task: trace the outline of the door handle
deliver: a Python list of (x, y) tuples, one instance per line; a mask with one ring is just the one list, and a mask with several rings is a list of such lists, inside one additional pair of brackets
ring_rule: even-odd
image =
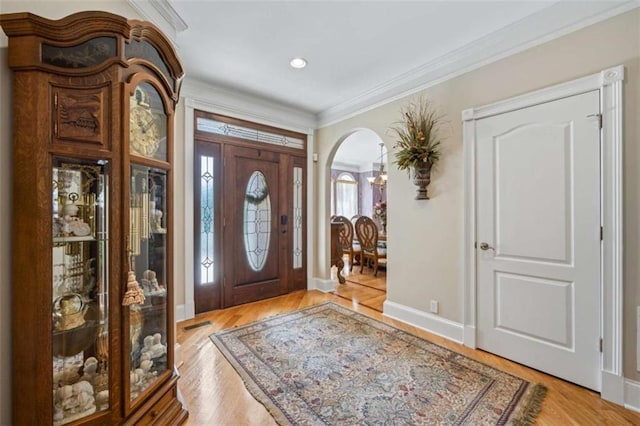
[(481, 243), (480, 244), (480, 249), (484, 251), (489, 250), (494, 250), (495, 252), (495, 249), (488, 244), (489, 243), (483, 242)]

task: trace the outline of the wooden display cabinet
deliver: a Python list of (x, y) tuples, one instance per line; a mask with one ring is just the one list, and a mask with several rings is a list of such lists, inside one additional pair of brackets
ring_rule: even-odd
[(172, 271), (172, 157), (174, 112), (184, 71), (170, 43), (153, 25), (103, 12), (81, 12), (56, 21), (25, 13), (0, 15), (0, 24), (9, 38), (8, 65), (14, 71), (13, 94), (14, 175), (13, 180), (13, 423), (22, 425), (105, 424), (181, 424), (188, 414), (178, 398), (176, 371), (174, 367), (174, 313)]

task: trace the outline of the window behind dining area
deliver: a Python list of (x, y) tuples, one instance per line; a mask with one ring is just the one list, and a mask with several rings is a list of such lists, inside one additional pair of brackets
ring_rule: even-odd
[(348, 173), (341, 173), (335, 183), (335, 214), (340, 216), (351, 217), (358, 214), (358, 183), (352, 175)]

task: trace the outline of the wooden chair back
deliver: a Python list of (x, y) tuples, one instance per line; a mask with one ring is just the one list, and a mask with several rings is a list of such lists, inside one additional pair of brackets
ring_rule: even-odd
[(349, 269), (352, 270), (355, 263), (359, 262), (360, 254), (360, 245), (354, 245), (354, 227), (352, 222), (345, 216), (336, 216), (333, 220), (334, 223), (338, 222), (343, 225), (338, 235), (339, 243), (344, 254), (348, 254), (349, 258)]
[(378, 269), (380, 264), (386, 265), (386, 254), (381, 254), (378, 250), (378, 241), (379, 237), (377, 225), (372, 219), (366, 216), (362, 216), (357, 219), (355, 226), (355, 232), (360, 244), (361, 252), (361, 267), (360, 272), (362, 272), (365, 265), (373, 267), (374, 276), (377, 276)]
[(368, 252), (377, 252), (378, 234), (377, 224), (370, 218), (366, 216), (361, 216), (356, 220), (355, 231), (362, 250)]
[(343, 251), (349, 251), (352, 247), (354, 236), (354, 230), (353, 226), (351, 222), (347, 217), (343, 216), (335, 216), (332, 221), (335, 222), (339, 222), (343, 224), (343, 227), (338, 234), (340, 245)]

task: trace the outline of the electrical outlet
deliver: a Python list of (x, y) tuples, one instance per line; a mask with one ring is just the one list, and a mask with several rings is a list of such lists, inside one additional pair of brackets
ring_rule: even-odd
[(439, 307), (438, 301), (434, 300), (431, 300), (430, 305), (430, 312), (438, 315)]

